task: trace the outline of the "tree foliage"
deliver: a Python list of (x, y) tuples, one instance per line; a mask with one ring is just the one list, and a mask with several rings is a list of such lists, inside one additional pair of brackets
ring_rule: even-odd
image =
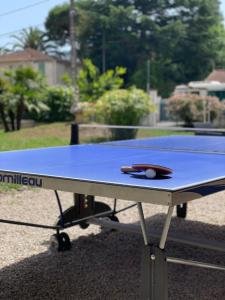
[(3, 76), (0, 79), (0, 114), (5, 130), (6, 131), (15, 130), (19, 130), (21, 127), (21, 120), (25, 111), (34, 111), (39, 112), (43, 110), (48, 110), (47, 106), (42, 102), (41, 92), (44, 88), (44, 84), (43, 80), (38, 72), (34, 70), (30, 67), (18, 67), (17, 69), (9, 71), (5, 71)]
[(42, 96), (42, 100), (44, 104), (49, 108), (39, 113), (35, 112), (35, 111), (31, 114), (32, 118), (38, 121), (50, 122), (54, 122), (67, 121), (72, 119), (72, 115), (70, 112), (71, 106), (72, 106), (74, 90), (70, 87), (58, 86), (48, 86), (44, 92)]
[[(225, 35), (218, 0), (160, 0), (132, 0), (77, 0), (76, 5), (76, 32), (80, 46), (79, 57), (89, 57), (97, 67), (101, 70), (105, 56), (107, 69), (113, 69), (118, 65), (127, 68), (126, 83), (136, 85), (143, 88), (146, 86), (146, 63), (149, 58), (151, 62), (151, 86), (160, 90), (165, 95), (169, 93), (176, 84), (203, 79), (214, 66), (225, 66), (225, 56), (224, 51)], [(65, 4), (51, 10), (46, 21), (46, 28), (49, 35), (52, 39), (61, 45), (68, 43), (69, 37), (69, 6)]]
[(45, 32), (42, 31), (36, 27), (29, 27), (28, 29), (24, 29), (17, 35), (13, 35), (12, 37), (14, 41), (13, 44), (13, 50), (23, 50), (27, 48), (31, 48), (42, 52), (55, 54), (57, 52), (55, 43), (50, 41), (48, 37)]
[[(154, 106), (149, 96), (143, 90), (132, 88), (127, 90), (123, 89), (113, 90), (106, 93), (101, 97), (97, 100), (95, 107), (96, 114), (99, 121), (106, 124), (119, 125), (139, 125), (142, 118), (149, 113), (154, 110)], [(136, 130), (132, 131), (131, 130), (125, 131), (118, 130), (112, 129), (112, 133), (113, 139), (126, 138), (132, 138), (135, 136)], [(121, 133), (126, 134), (121, 136)]]
[(10, 49), (9, 49), (5, 46), (1, 47), (0, 48), (0, 55), (2, 55), (6, 54), (10, 52)]
[(122, 76), (126, 73), (125, 69), (120, 67), (116, 67), (115, 70), (109, 70), (102, 74), (101, 75), (99, 71), (96, 66), (94, 66), (90, 59), (84, 59), (83, 67), (80, 72), (78, 78), (77, 83), (79, 88), (80, 100), (81, 102), (86, 101), (91, 102), (95, 102), (99, 98), (106, 92), (112, 90), (120, 88), (123, 84), (123, 80)]

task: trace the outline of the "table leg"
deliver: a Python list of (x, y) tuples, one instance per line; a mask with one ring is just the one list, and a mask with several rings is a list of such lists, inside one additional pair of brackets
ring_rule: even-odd
[(153, 276), (154, 260), (151, 259), (151, 255), (154, 253), (153, 249), (153, 245), (145, 245), (143, 249), (142, 258), (141, 278), (141, 299), (146, 300), (150, 300), (154, 299), (153, 296)]
[(165, 251), (153, 245), (145, 245), (144, 247), (142, 259), (142, 272), (141, 285), (142, 283), (141, 292), (141, 299), (146, 300), (168, 300), (168, 276), (166, 256)]
[(156, 247), (155, 250), (155, 268), (154, 272), (155, 282), (154, 287), (155, 285), (154, 294), (154, 300), (167, 300), (168, 298), (168, 275), (167, 264), (166, 255), (165, 251), (161, 249)]
[(144, 243), (144, 247), (142, 259), (142, 274), (141, 291), (142, 295), (141, 299), (146, 300), (168, 300), (168, 282), (167, 259), (166, 254), (164, 250), (170, 224), (174, 207), (169, 207), (168, 210), (165, 222), (159, 245), (159, 247), (149, 243), (147, 233), (145, 220), (143, 211), (141, 203), (138, 203), (138, 209), (140, 221), (141, 226), (143, 235)]

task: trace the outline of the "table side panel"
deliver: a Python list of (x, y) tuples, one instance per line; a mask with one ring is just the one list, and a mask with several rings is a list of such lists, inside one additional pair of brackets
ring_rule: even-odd
[(221, 179), (223, 180), (218, 180), (197, 186), (190, 187), (190, 188), (178, 191), (172, 193), (172, 205), (176, 205), (180, 204), (196, 199), (212, 194), (223, 191), (225, 190), (225, 179)]
[(0, 171), (1, 175), (0, 176), (6, 176), (6, 180), (8, 180), (12, 184), (17, 184), (29, 186), (36, 188), (40, 188), (53, 190), (57, 190), (88, 195), (100, 196), (105, 197), (114, 198), (138, 202), (143, 202), (162, 205), (171, 205), (171, 199), (172, 197), (171, 192), (159, 190), (140, 188), (129, 186), (110, 184), (103, 183), (99, 182), (94, 182), (77, 180), (71, 179), (65, 179), (57, 177), (38, 176), (33, 174), (17, 173)]

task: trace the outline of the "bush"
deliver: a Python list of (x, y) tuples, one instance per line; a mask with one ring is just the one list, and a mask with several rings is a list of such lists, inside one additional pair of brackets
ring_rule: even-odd
[[(129, 90), (121, 89), (108, 92), (98, 99), (95, 108), (97, 115), (97, 120), (104, 123), (111, 125), (139, 125), (142, 118), (146, 115), (153, 110), (153, 105), (151, 101), (149, 96), (143, 91), (139, 89), (133, 88)], [(112, 129), (112, 135), (114, 139), (126, 138), (126, 136), (118, 134), (118, 130)], [(130, 134), (128, 137), (129, 138), (135, 137), (136, 131), (129, 130)]]
[(208, 118), (208, 120), (213, 121), (219, 114), (222, 108), (223, 110), (225, 106), (221, 103), (217, 97), (213, 97), (207, 96), (205, 97), (193, 94), (179, 94), (171, 97), (168, 101), (167, 106), (167, 110), (171, 117), (175, 118), (176, 120), (185, 121), (185, 126), (192, 127), (194, 122), (199, 121), (197, 122), (202, 122), (204, 118), (204, 113)]
[(46, 89), (46, 91), (43, 96), (44, 98), (44, 102), (47, 106), (49, 109), (46, 111), (40, 114), (33, 114), (31, 117), (36, 120), (41, 121), (51, 122), (60, 121), (67, 121), (72, 119), (72, 115), (70, 112), (71, 107), (73, 102), (73, 89), (69, 87), (55, 86), (51, 86)]
[(121, 67), (117, 67), (113, 70), (108, 70), (104, 73), (102, 75), (98, 68), (94, 65), (90, 59), (84, 59), (83, 67), (80, 72), (77, 79), (77, 83), (79, 90), (80, 102), (96, 102), (98, 98), (102, 96), (106, 92), (112, 90), (119, 89), (123, 85), (124, 81), (122, 77), (126, 72), (127, 70)]

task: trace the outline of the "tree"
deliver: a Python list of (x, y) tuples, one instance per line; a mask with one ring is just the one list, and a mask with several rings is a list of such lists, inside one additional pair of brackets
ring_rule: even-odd
[[(151, 87), (159, 89), (163, 96), (168, 96), (174, 85), (204, 78), (212, 68), (212, 65), (225, 66), (224, 44), (225, 34), (219, 7), (219, 1), (203, 0), (163, 0), (159, 1), (139, 0), (132, 1), (128, 0), (77, 0), (76, 5), (77, 16), (76, 21), (76, 28), (78, 40), (80, 44), (79, 58), (89, 57), (99, 69), (103, 69), (104, 61), (106, 61), (106, 69), (113, 69), (119, 65), (127, 69), (125, 80), (126, 85), (135, 84), (143, 88), (146, 84), (146, 71), (145, 66), (148, 59), (150, 59), (152, 68), (151, 77)], [(61, 45), (67, 44), (69, 40), (69, 24), (68, 20), (69, 6), (65, 4), (56, 7), (50, 11), (45, 24), (49, 37)]]
[(0, 98), (0, 112), (4, 127), (6, 131), (15, 130), (19, 130), (21, 127), (21, 120), (25, 111), (30, 111), (34, 110), (38, 112), (48, 109), (48, 108), (42, 101), (41, 93), (44, 89), (44, 84), (43, 80), (38, 72), (34, 70), (30, 67), (18, 67), (17, 69), (10, 71), (5, 71), (4, 76), (0, 81), (0, 87), (1, 91)]
[(1, 77), (0, 80), (0, 116), (4, 127), (6, 132), (11, 130), (10, 129), (10, 128), (7, 121), (7, 112), (5, 111), (8, 111), (8, 103), (6, 94), (8, 94), (9, 87), (8, 82), (4, 79), (6, 78)]
[[(113, 69), (117, 66), (129, 66), (135, 69), (136, 62), (135, 53), (137, 54), (140, 49), (140, 45), (138, 45), (136, 37), (128, 30), (130, 29), (124, 31), (123, 28), (129, 27), (129, 19), (133, 18), (132, 7), (128, 8), (111, 4), (111, 1), (100, 1), (86, 0), (77, 2), (76, 11), (77, 20), (75, 29), (80, 46), (79, 54), (81, 59), (89, 57), (99, 69), (104, 71), (102, 64), (104, 53), (110, 53), (106, 60), (107, 64), (106, 69)], [(48, 36), (62, 46), (69, 44), (69, 24), (68, 20), (69, 10), (69, 6), (66, 4), (57, 7), (50, 11), (45, 24)], [(124, 51), (124, 45), (127, 45), (128, 49)], [(121, 35), (118, 40), (118, 33)], [(108, 43), (106, 40), (106, 36), (109, 41)], [(123, 46), (121, 47), (122, 42)]]
[(62, 5), (57, 5), (54, 9), (50, 10), (45, 23), (45, 26), (47, 30), (47, 34), (50, 40), (56, 41), (59, 45), (63, 46), (69, 42), (69, 6), (68, 4), (64, 4)]
[(85, 101), (90, 102), (95, 102), (99, 98), (106, 92), (111, 90), (120, 88), (124, 81), (122, 77), (126, 72), (125, 68), (118, 67), (114, 70), (109, 70), (101, 75), (97, 67), (88, 59), (84, 59), (83, 67), (80, 72), (78, 78), (77, 83), (79, 88), (80, 100), (81, 102)]
[(28, 29), (24, 29), (17, 35), (13, 35), (12, 37), (15, 41), (13, 45), (13, 49), (16, 50), (22, 50), (27, 48), (31, 48), (37, 50), (48, 53), (55, 53), (56, 51), (56, 45), (52, 42), (50, 41), (45, 32), (42, 31), (36, 27), (29, 27)]
[(6, 47), (0, 47), (0, 55), (3, 55), (8, 53), (11, 51)]

